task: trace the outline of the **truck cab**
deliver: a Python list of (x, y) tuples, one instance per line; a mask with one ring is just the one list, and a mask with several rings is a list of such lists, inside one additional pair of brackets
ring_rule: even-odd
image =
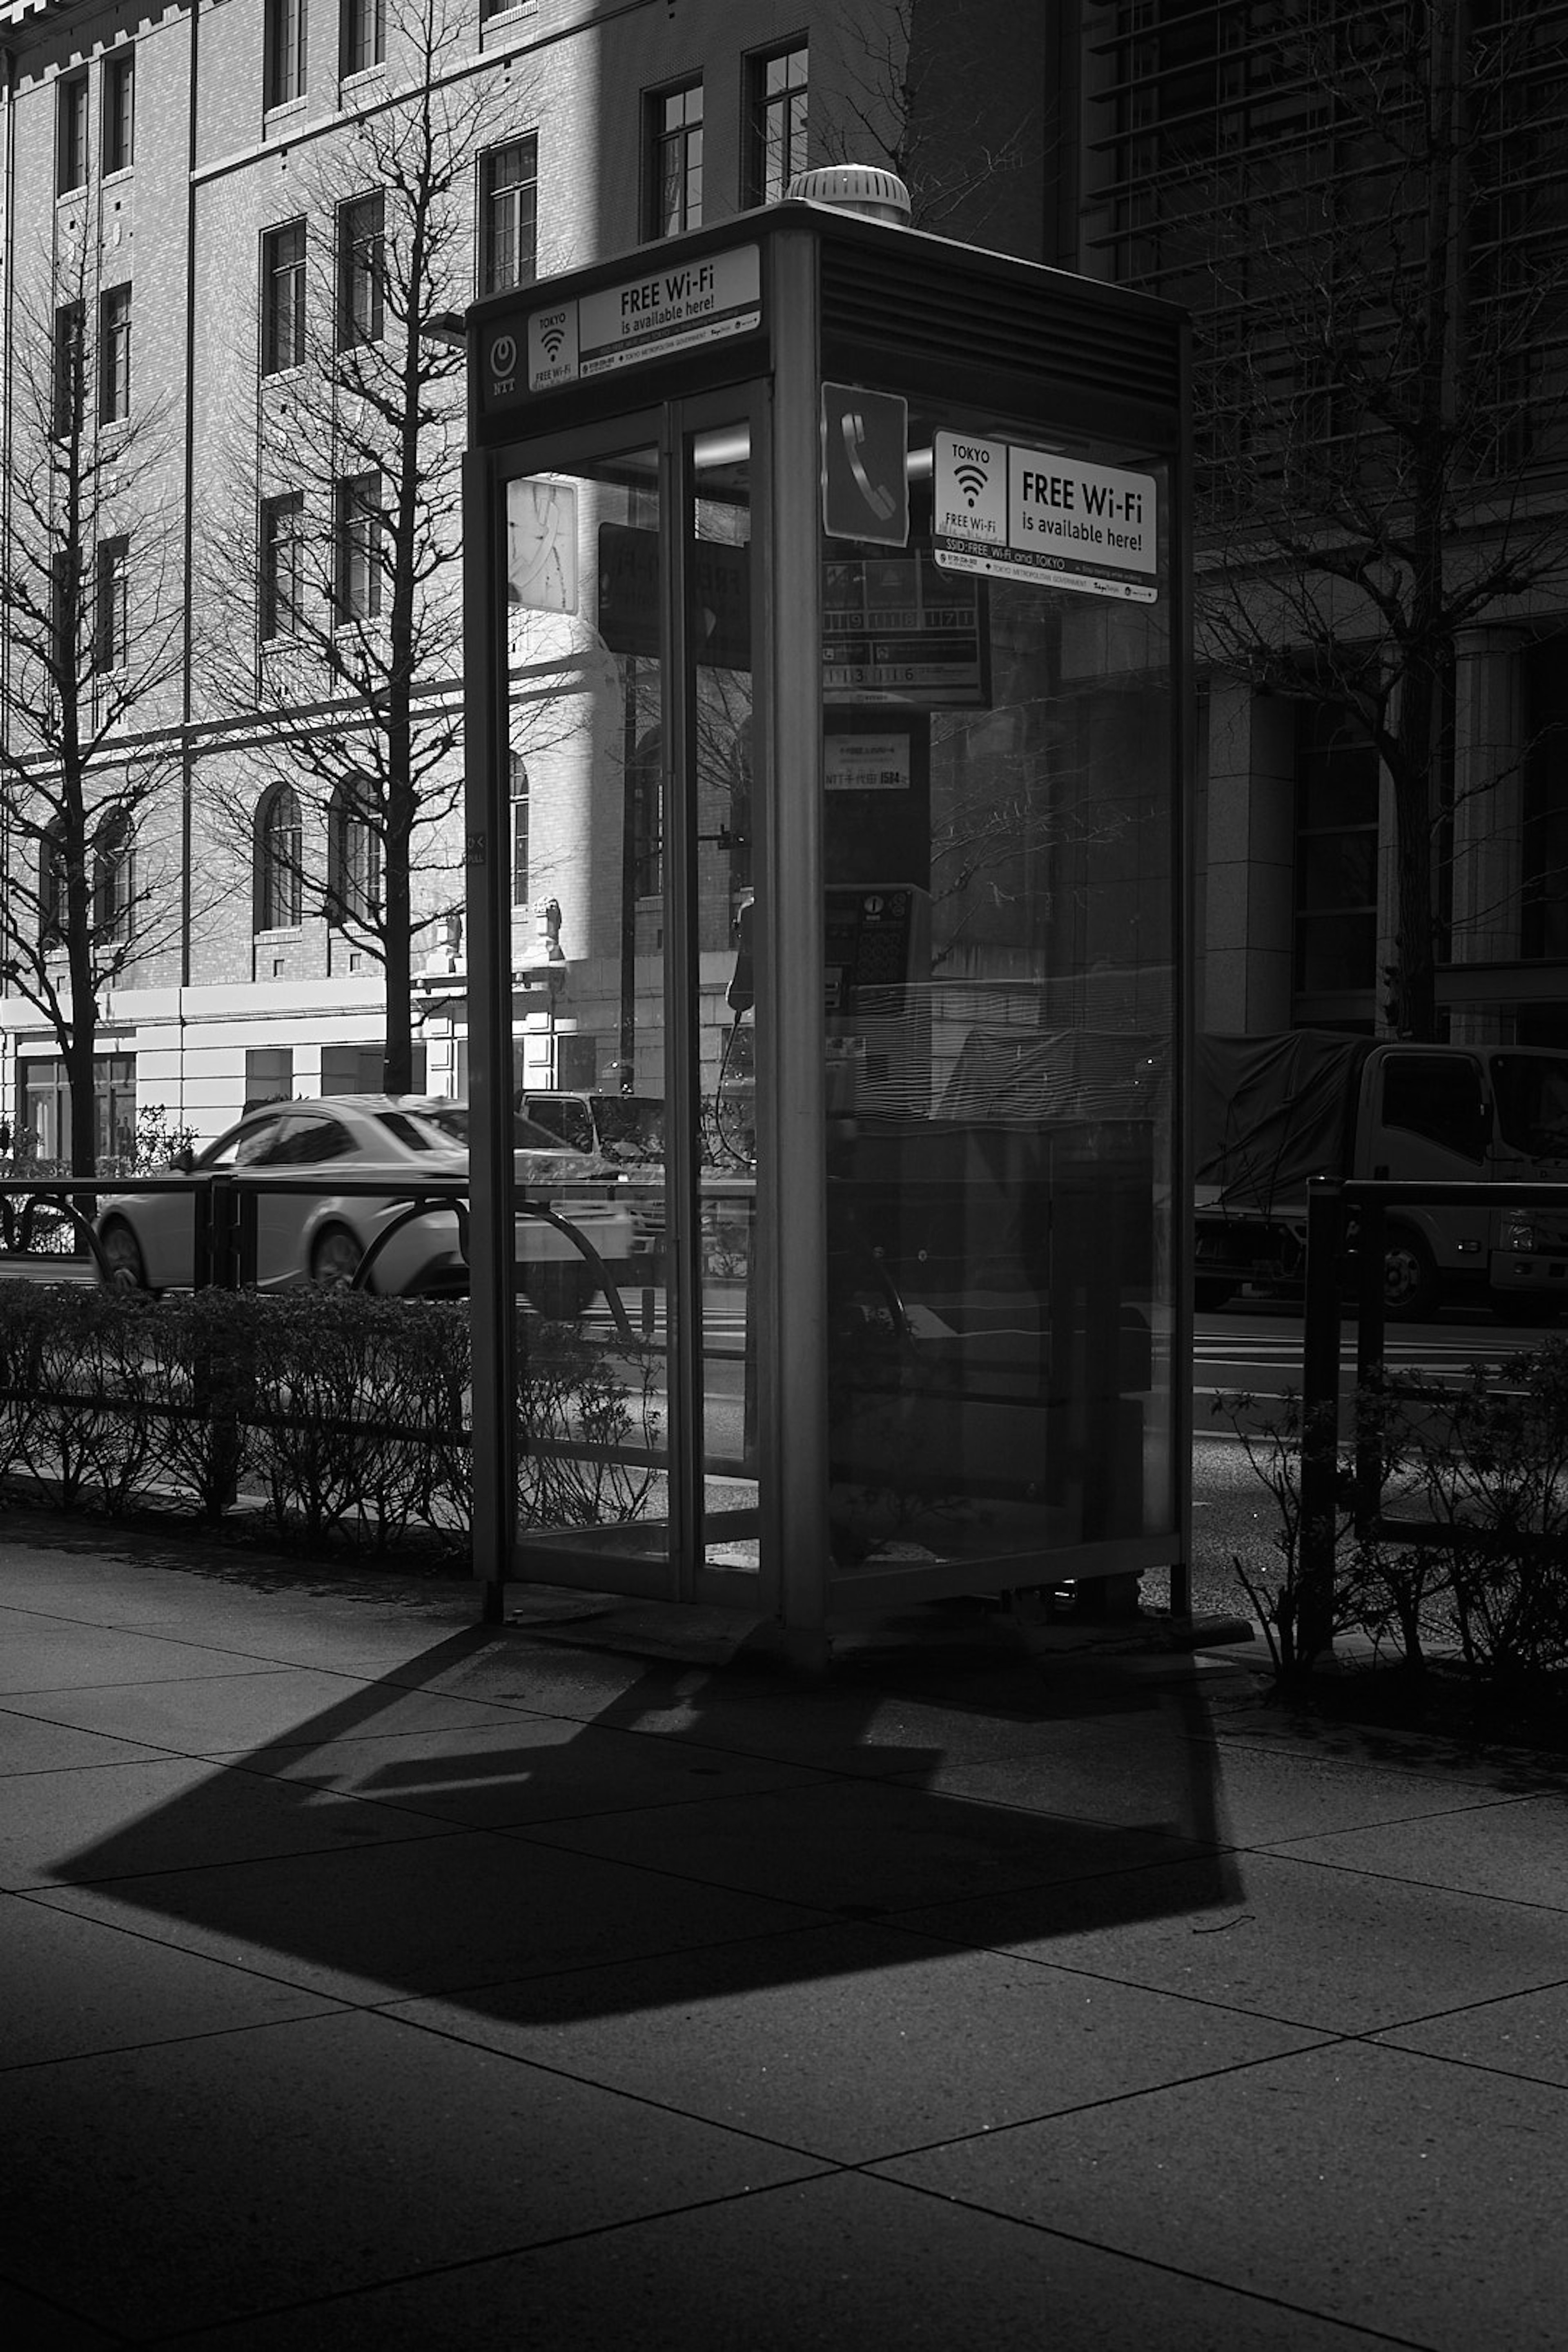
[(1426, 1045), (1297, 1031), (1279, 1039), (1207, 1038), (1199, 1042), (1196, 1259), (1198, 1304), (1218, 1305), (1246, 1280), (1279, 1289), (1299, 1286), (1304, 1267), (1307, 1181), (1315, 1175), (1366, 1180), (1468, 1182), (1479, 1190), (1462, 1209), (1396, 1204), (1388, 1211), (1384, 1296), (1389, 1313), (1419, 1319), (1444, 1304), (1489, 1304), (1507, 1321), (1549, 1320), (1568, 1298), (1568, 1194), (1563, 1213), (1508, 1210), (1480, 1190), (1511, 1181), (1568, 1181), (1568, 1054), (1522, 1047)]

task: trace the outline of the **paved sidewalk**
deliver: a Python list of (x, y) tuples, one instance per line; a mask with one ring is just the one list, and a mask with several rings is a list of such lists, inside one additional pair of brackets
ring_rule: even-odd
[(23, 2349), (178, 2345), (235, 2352), (589, 2352), (989, 2347), (1247, 2352), (1391, 2344), (1552, 2352), (1568, 2341), (1568, 1781), (1507, 1760), (1469, 1766), (1216, 1706), (1237, 1682), (1219, 1663), (1027, 1655), (991, 1620), (870, 1644), (824, 1686), (618, 1650), (616, 1622), (594, 1616), (486, 1634), (467, 1590), (374, 1579), (341, 1591), (182, 1551), (183, 1566), (0, 1538), (0, 1952), (5, 2001), (0, 2325)]

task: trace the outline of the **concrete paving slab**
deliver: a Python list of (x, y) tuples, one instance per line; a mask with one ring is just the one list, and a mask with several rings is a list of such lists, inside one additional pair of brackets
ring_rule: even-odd
[(0, 1777), (156, 1759), (161, 1750), (151, 1745), (17, 1712), (16, 1704), (26, 1709), (32, 1702), (25, 1700), (0, 1707)]
[(247, 1969), (197, 1957), (107, 1924), (66, 1915), (24, 1897), (0, 1896), (0, 2068), (13, 2068), (101, 2052), (154, 2045), (213, 2032), (321, 2013), (330, 2003)]
[(0, 1696), (111, 1685), (257, 1671), (255, 1659), (194, 1642), (174, 1640), (113, 1626), (83, 1625), (0, 1609)]
[(391, 2011), (500, 2051), (847, 2164), (1107, 2099), (1305, 2045), (1313, 2037), (1237, 2013), (987, 1953), (964, 1954), (893, 1927), (845, 1922), (793, 1935), (485, 1990), (482, 2005), (420, 2001)]
[(498, 1828), (728, 1797), (814, 1783), (822, 1777), (793, 1765), (557, 1719), (531, 1717), (514, 1708), (500, 1722), (476, 1728), (432, 1727), (385, 1738), (365, 1736), (295, 1748), (285, 1739), (246, 1756), (246, 1766), (300, 1785), (328, 1787), (445, 1821)]
[(1510, 1801), (1501, 1790), (1487, 1791), (1438, 1776), (1384, 1770), (1348, 1761), (1205, 1745), (1197, 1749), (1129, 1739), (1123, 1726), (1074, 1727), (1081, 1736), (1037, 1755), (974, 1763), (944, 1761), (920, 1784), (950, 1794), (1192, 1838), (1251, 1847), (1381, 1824), (1400, 1825), (1432, 1816), (1474, 1812), (1479, 1806), (1506, 1807)]
[[(7, 1704), (16, 1716), (26, 1714), (181, 1754), (233, 1760), (265, 1744), (302, 1742), (318, 1724), (326, 1724), (324, 1737), (340, 1739), (386, 1733), (430, 1734), (517, 1720), (519, 1710), (395, 1684), (367, 1683), (359, 1677), (267, 1662), (244, 1672), (153, 1683), (137, 1682), (13, 1696)], [(357, 1722), (341, 1714), (350, 1701), (360, 1701)]]
[(36, 1899), (213, 1957), (247, 1961), (285, 1980), (334, 1998), (372, 2002), (446, 1991), (475, 1998), (489, 1984), (823, 1923), (821, 1911), (525, 1842), (519, 1837), (426, 1824), (431, 1835), (335, 1853), (307, 1853), (43, 1892)]
[(260, 1775), (193, 1759), (161, 1759), (19, 1776), (7, 1782), (0, 1825), (0, 1885), (14, 1890), (142, 1876), (150, 1872), (195, 1869), (257, 1856), (288, 1855), (444, 1834), (436, 1820), (326, 1790), (281, 1784)]
[(791, 1791), (539, 1827), (526, 1833), (542, 1842), (670, 1871), (705, 1884), (765, 1892), (825, 1909), (889, 1910), (1098, 1876), (1169, 1859), (1175, 1842), (1165, 1836), (986, 1806), (882, 1783), (840, 1780)]
[(1390, 2030), (1374, 2038), (1398, 2047), (1568, 2088), (1568, 1981), (1536, 1992), (1474, 2005)]
[[(38, 2293), (68, 2279), (83, 2316), (143, 2342), (264, 2307), (314, 2299), (799, 2178), (814, 2166), (766, 2144), (377, 2016), (347, 2012), (25, 2071), (7, 2080), (8, 2129), (0, 2143), (0, 2185), (16, 2236), (7, 2264), (15, 2283)], [(79, 2261), (84, 2244), (94, 2250), (90, 2280)]]
[[(47, 2196), (54, 2234), (1, 2259), (0, 2326), (29, 2352), (132, 2339), (247, 2347), (491, 2346), (597, 2345), (968, 2344), (972, 2339), (1170, 2347), (1536, 2346), (1562, 2304), (1542, 2198), (1564, 2137), (1568, 1921), (1538, 1893), (1562, 1776), (1518, 1758), (1328, 1726), (1271, 1737), (1240, 1679), (1133, 1672), (1116, 1660), (1008, 1657), (990, 1636), (867, 1643), (827, 1688), (479, 1628), (472, 1591), (365, 1576), (342, 1591), (259, 1565), (250, 1580), (37, 1547), (16, 1583), (17, 1546), (0, 1540), (0, 1617), (71, 1658), (58, 1686), (0, 1698), (36, 1822), (83, 1832), (67, 1859), (116, 1876), (0, 1896), (0, 1999), (7, 2082), (33, 2103), (0, 2151), (20, 2193)], [(272, 1852), (232, 1788), (243, 1782), (294, 1822), (356, 1813), (404, 1827), (390, 1839)], [(965, 2186), (891, 2177), (900, 2165), (976, 2164), (999, 2148), (1006, 2160), (970, 2204)], [(72, 1816), (67, 1781), (120, 1790), (91, 1822)], [(42, 2189), (24, 2172), (37, 2125), (47, 2160)], [(1058, 2166), (1071, 2197), (1040, 2199)]]
[(79, 2316), (57, 2300), (35, 2295), (0, 2281), (0, 2337), (26, 2352), (123, 2352), (124, 2336), (98, 2327)]
[(1255, 1695), (1243, 1705), (1229, 1706), (1223, 1696), (1210, 1701), (1208, 1711), (1214, 1735), (1228, 1749), (1240, 1748), (1326, 1761), (1342, 1761), (1421, 1776), (1434, 1776), (1517, 1794), (1568, 1790), (1568, 1756), (1557, 1757), (1527, 1748), (1510, 1748), (1505, 1743), (1299, 1715), (1277, 1703), (1261, 1705)]
[(901, 2347), (1153, 2346), (1173, 2352), (1371, 2352), (1374, 2338), (1299, 2310), (1277, 2294), (1251, 2296), (1194, 2276), (1185, 2265), (1156, 2266), (854, 2173), (838, 2173), (565, 2242), (521, 2257), (489, 2263), (186, 2338), (190, 2352), (465, 2352), (526, 2340), (529, 2352), (575, 2352), (613, 2344), (661, 2352), (798, 2352), (802, 2346)]
[(1289, 1850), (1296, 1858), (1428, 1885), (1439, 1885), (1568, 1912), (1568, 1799), (1555, 1794), (1502, 1801), (1494, 1799), (1474, 1808), (1403, 1823), (1396, 1828), (1363, 1828), (1352, 1833), (1295, 1840)]
[(963, 1903), (916, 1906), (900, 1914), (900, 1924), (964, 1944), (1005, 1950), (1328, 2032), (1367, 2033), (1468, 2003), (1541, 1989), (1568, 1975), (1568, 1934), (1558, 1913), (1342, 1870), (1329, 1870), (1280, 1854), (1230, 1855), (1224, 1898), (1216, 1900), (1214, 1865), (1199, 1861), (1179, 1862), (1091, 1881)]
[(1261, 2294), (1289, 2280), (1291, 2300), (1340, 2321), (1448, 2352), (1506, 2342), (1510, 2352), (1560, 2352), (1568, 2293), (1568, 2238), (1561, 2228), (1561, 2149), (1568, 2134), (1568, 2093), (1362, 2043), (1324, 2047), (893, 2162), (889, 2176)]
[(442, 1670), (432, 1685), (490, 1703), (512, 1703), (535, 1712), (699, 1740), (707, 1745), (874, 1777), (915, 1769), (947, 1755), (988, 1756), (1033, 1751), (1060, 1735), (1054, 1712), (1010, 1659), (1000, 1662), (1005, 1671), (971, 1678), (967, 1696), (937, 1689), (912, 1693), (846, 1678), (815, 1688), (777, 1672), (743, 1669), (719, 1675), (706, 1668), (600, 1652), (577, 1653), (505, 1634), (490, 1647)]

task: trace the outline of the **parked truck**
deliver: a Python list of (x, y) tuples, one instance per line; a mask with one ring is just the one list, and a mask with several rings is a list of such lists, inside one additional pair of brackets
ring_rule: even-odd
[(1568, 1053), (1536, 1048), (1415, 1045), (1308, 1030), (1262, 1036), (1210, 1035), (1199, 1038), (1194, 1075), (1196, 1305), (1219, 1307), (1247, 1283), (1276, 1292), (1300, 1289), (1304, 1271), (1307, 1181), (1311, 1177), (1468, 1181), (1479, 1189), (1465, 1208), (1389, 1208), (1384, 1295), (1390, 1314), (1420, 1319), (1448, 1305), (1486, 1304), (1509, 1322), (1552, 1320), (1568, 1297), (1568, 1189), (1562, 1213), (1495, 1205), (1489, 1189), (1512, 1181), (1568, 1181)]

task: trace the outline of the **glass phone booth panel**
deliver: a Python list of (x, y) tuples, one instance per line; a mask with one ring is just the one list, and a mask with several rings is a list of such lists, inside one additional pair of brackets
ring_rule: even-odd
[(547, 1575), (593, 1574), (664, 1597), (699, 1598), (709, 1563), (755, 1583), (758, 1559), (756, 1425), (746, 1374), (756, 1194), (754, 1037), (736, 982), (738, 937), (750, 905), (752, 735), (751, 425), (744, 400), (656, 415), (648, 441), (613, 433), (521, 451), (505, 486), (509, 776), (526, 779), (526, 835), (513, 834), (514, 950), (532, 983), (513, 1004), (512, 1091), (520, 1273), (518, 1528), (521, 1543)]
[(854, 492), (835, 515), (830, 470), (840, 438), (863, 436), (867, 475), (857, 502), (874, 540), (823, 533), (823, 807), (829, 1526), (837, 1605), (969, 1565), (1007, 1588), (1117, 1571), (1116, 1547), (1176, 1524), (1172, 1402), (1175, 895), (1168, 468), (1155, 452), (1067, 437), (966, 402), (891, 403), (892, 443), (902, 443), (908, 498), (878, 523), (871, 419), (890, 404), (875, 388), (825, 386), (826, 525), (857, 528)]

